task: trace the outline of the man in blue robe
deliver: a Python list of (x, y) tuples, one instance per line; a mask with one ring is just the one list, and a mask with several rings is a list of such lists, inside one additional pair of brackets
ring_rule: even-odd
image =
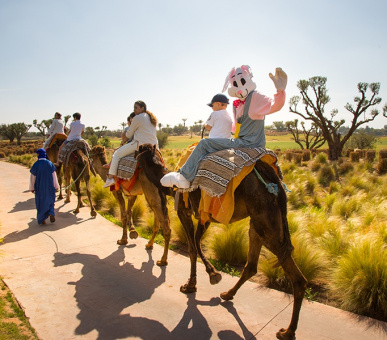
[(37, 219), (39, 224), (42, 225), (46, 224), (45, 220), (49, 217), (51, 222), (55, 222), (54, 201), (55, 203), (55, 193), (59, 186), (56, 173), (56, 169), (52, 162), (48, 160), (45, 149), (41, 148), (36, 151), (38, 155), (38, 160), (33, 165), (30, 171), (31, 174), (30, 179), (30, 191), (35, 194), (35, 201), (37, 212)]

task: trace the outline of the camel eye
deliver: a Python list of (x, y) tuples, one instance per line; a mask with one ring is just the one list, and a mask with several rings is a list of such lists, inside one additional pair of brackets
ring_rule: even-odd
[(246, 82), (244, 78), (241, 78), (241, 84), (244, 85), (245, 85)]
[(233, 85), (234, 87), (238, 87), (236, 80), (235, 82), (234, 80)]

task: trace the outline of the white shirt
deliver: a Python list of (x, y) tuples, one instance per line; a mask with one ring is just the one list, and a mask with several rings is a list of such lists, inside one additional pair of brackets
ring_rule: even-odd
[(77, 140), (82, 139), (81, 134), (83, 133), (81, 132), (85, 130), (85, 125), (80, 122), (80, 120), (76, 120), (72, 122), (70, 126), (70, 132), (67, 138), (67, 141)]
[(52, 136), (56, 134), (57, 133), (64, 133), (64, 124), (62, 120), (60, 119), (54, 119), (51, 124), (47, 133), (50, 136)]
[(132, 121), (131, 125), (126, 133), (126, 137), (134, 140), (138, 142), (138, 145), (147, 144), (158, 145), (156, 127), (151, 123), (150, 118), (148, 114), (144, 112), (135, 116)]
[(212, 127), (209, 133), (209, 138), (231, 138), (231, 133), (233, 122), (231, 117), (229, 113), (225, 110), (221, 110), (217, 111), (213, 111), (210, 116), (205, 125), (208, 125)]

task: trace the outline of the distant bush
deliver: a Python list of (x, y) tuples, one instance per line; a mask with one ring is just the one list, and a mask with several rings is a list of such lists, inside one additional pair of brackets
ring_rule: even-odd
[(92, 135), (88, 138), (88, 140), (91, 146), (92, 147), (96, 146), (98, 143), (98, 136), (94, 134)]
[(157, 137), (160, 150), (161, 149), (165, 147), (168, 143), (168, 137), (169, 137), (168, 133), (163, 132), (161, 131), (157, 131)]

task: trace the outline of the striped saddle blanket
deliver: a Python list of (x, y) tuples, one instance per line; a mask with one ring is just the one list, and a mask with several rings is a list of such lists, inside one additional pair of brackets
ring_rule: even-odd
[(117, 177), (128, 180), (133, 176), (136, 170), (137, 166), (137, 161), (132, 154), (121, 158), (118, 165)]
[(84, 155), (88, 155), (90, 151), (90, 147), (88, 143), (84, 140), (82, 139), (80, 140), (75, 140), (66, 142), (68, 143), (63, 144), (62, 148), (60, 150), (58, 157), (59, 157), (59, 161), (63, 163), (64, 166), (67, 166), (69, 161), (70, 156), (72, 152), (78, 149), (80, 149), (86, 154)]
[(243, 168), (251, 165), (260, 160), (264, 161), (273, 167), (280, 179), (282, 179), (282, 174), (277, 162), (277, 155), (272, 151), (262, 147), (258, 147), (256, 148), (241, 148), (227, 149), (206, 155), (200, 163), (197, 173), (192, 183), (190, 188), (183, 191), (192, 191), (198, 188), (201, 189), (211, 196), (219, 197), (225, 193), (228, 185), (232, 178), (237, 177)]

